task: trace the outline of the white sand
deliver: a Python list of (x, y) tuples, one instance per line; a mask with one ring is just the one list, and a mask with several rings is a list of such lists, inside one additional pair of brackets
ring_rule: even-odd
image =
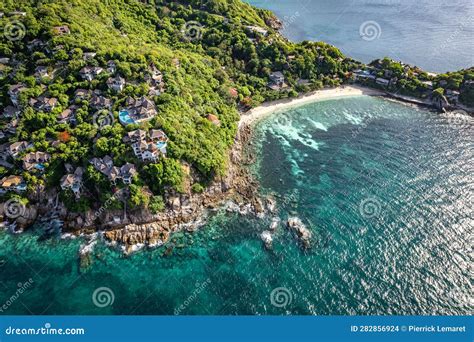
[(272, 113), (278, 110), (287, 109), (322, 100), (334, 99), (343, 97), (347, 97), (363, 95), (376, 96), (384, 95), (384, 92), (373, 89), (356, 86), (341, 86), (341, 87), (329, 89), (319, 90), (302, 96), (297, 98), (289, 99), (284, 99), (265, 103), (260, 106), (253, 109), (246, 113), (241, 115), (239, 126), (252, 124)]

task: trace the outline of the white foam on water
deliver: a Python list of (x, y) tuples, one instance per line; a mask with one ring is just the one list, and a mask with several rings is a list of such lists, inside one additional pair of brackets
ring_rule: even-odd
[(308, 121), (311, 122), (316, 129), (319, 129), (324, 131), (328, 131), (328, 127), (326, 127), (322, 122), (311, 120), (313, 119), (308, 118)]
[(312, 138), (311, 134), (303, 132), (298, 128), (291, 125), (292, 122), (286, 122), (290, 125), (283, 125), (279, 124), (271, 127), (271, 132), (273, 136), (279, 137), (280, 142), (284, 147), (293, 148), (291, 142), (295, 141), (299, 142), (307, 147), (318, 151), (321, 145), (321, 144), (316, 141)]

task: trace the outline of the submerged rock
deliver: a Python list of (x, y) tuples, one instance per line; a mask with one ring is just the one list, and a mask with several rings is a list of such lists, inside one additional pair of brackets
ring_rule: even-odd
[(289, 219), (288, 217), (287, 227), (295, 233), (302, 244), (304, 248), (310, 248), (311, 244), (311, 239), (312, 235), (310, 230), (304, 225), (300, 218), (296, 217), (290, 217)]
[(277, 208), (275, 199), (271, 197), (267, 197), (266, 200), (266, 205), (270, 213), (275, 213)]
[(265, 245), (266, 248), (268, 249), (272, 249), (273, 238), (271, 232), (269, 231), (263, 231), (260, 236)]
[(79, 264), (80, 270), (82, 270), (88, 268), (92, 263), (92, 259), (91, 255), (97, 242), (97, 233), (92, 235), (90, 239), (85, 243), (80, 246), (79, 253)]
[(269, 229), (272, 231), (275, 231), (278, 226), (279, 226), (281, 221), (279, 217), (274, 217), (271, 222)]

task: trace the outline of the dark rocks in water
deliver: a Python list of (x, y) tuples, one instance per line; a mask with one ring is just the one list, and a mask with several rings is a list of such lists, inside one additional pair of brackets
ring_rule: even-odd
[(271, 222), (270, 225), (269, 230), (273, 232), (274, 231), (276, 230), (279, 225), (280, 225), (281, 221), (279, 217), (274, 217)]
[(312, 236), (311, 232), (303, 223), (300, 218), (296, 217), (290, 217), (289, 219), (288, 217), (287, 227), (296, 234), (299, 240), (302, 244), (305, 249), (310, 248), (311, 246), (311, 240)]
[(263, 231), (260, 236), (262, 240), (264, 243), (266, 249), (272, 249), (273, 238), (271, 232), (269, 231)]

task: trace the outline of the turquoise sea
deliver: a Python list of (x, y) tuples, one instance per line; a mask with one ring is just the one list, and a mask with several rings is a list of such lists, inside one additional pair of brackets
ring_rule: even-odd
[[(78, 251), (83, 239), (39, 241), (34, 231), (20, 236), (0, 232), (0, 303), (6, 303), (0, 314), (310, 314), (323, 315), (362, 314), (473, 314), (470, 269), (472, 248), (474, 172), (474, 124), (470, 118), (441, 115), (370, 97), (362, 96), (313, 103), (275, 114), (258, 123), (255, 144), (260, 156), (254, 170), (262, 185), (262, 191), (278, 198), (278, 216), (284, 221), (290, 216), (298, 216), (313, 234), (312, 249), (304, 251), (293, 236), (282, 224), (276, 229), (272, 251), (265, 250), (259, 234), (269, 227), (272, 217), (252, 218), (220, 211), (198, 232), (177, 234), (168, 245), (152, 250), (144, 250), (127, 257), (99, 242), (92, 253), (92, 265), (86, 269), (79, 269)], [(19, 296), (14, 296), (26, 282), (30, 283)]]
[[(387, 56), (410, 64), (419, 66), (428, 71), (435, 72), (453, 71), (474, 66), (474, 2), (469, 0), (290, 0), (247, 0), (250, 4), (272, 10), (281, 18), (284, 24), (283, 34), (294, 41), (310, 40), (327, 42), (336, 46), (345, 54), (361, 61), (366, 62)], [(368, 35), (366, 41), (360, 33)]]

